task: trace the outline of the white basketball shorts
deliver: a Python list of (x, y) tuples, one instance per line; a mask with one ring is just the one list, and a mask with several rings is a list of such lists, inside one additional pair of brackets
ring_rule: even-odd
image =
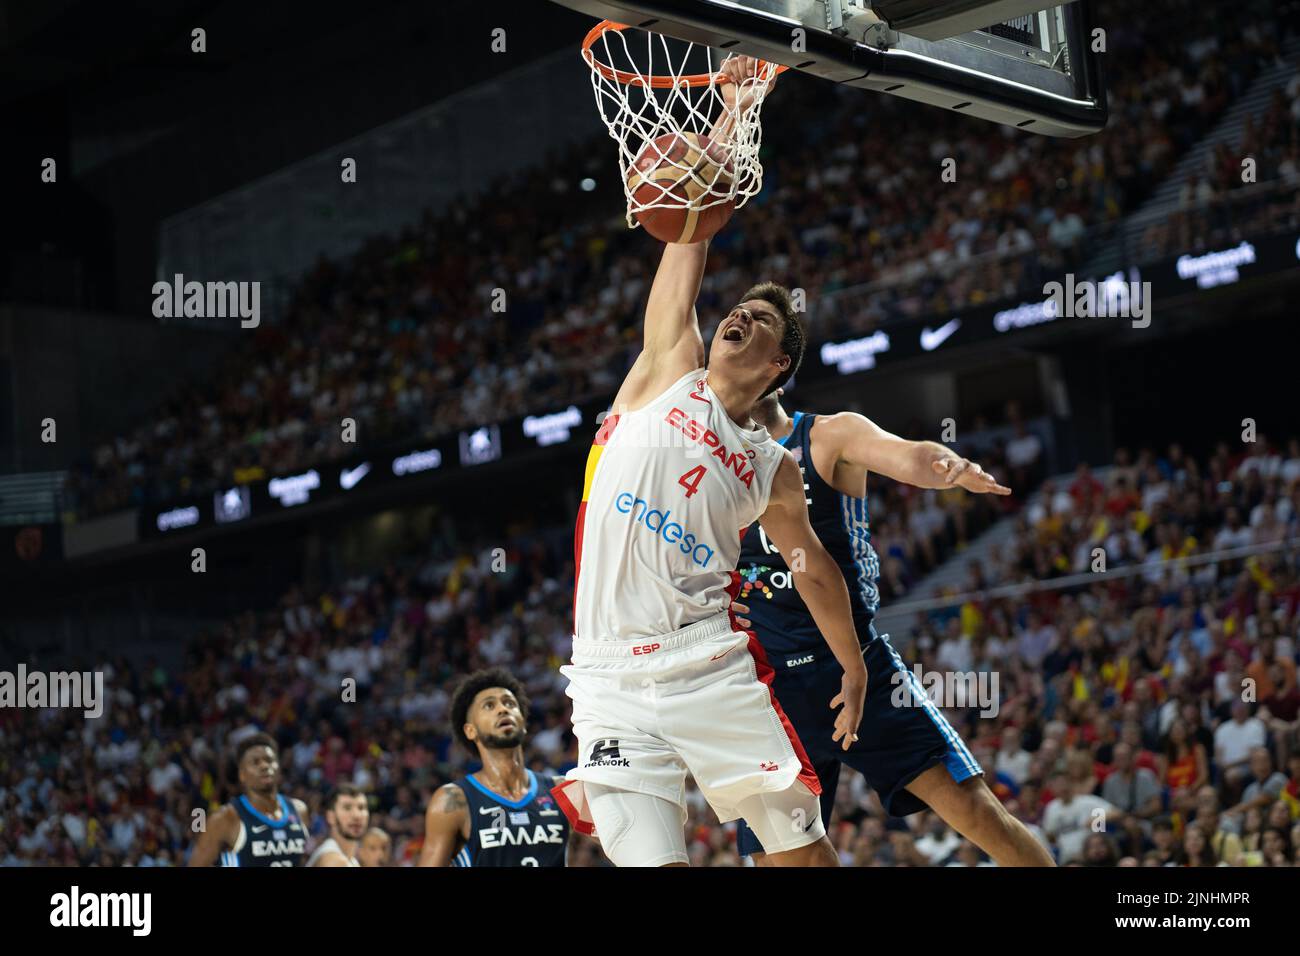
[[(737, 804), (749, 797), (785, 791), (795, 786), (808, 794), (808, 821), (821, 819), (817, 799), (821, 786), (806, 753), (771, 690), (772, 671), (757, 638), (733, 625), (729, 611), (677, 631), (635, 644), (574, 640), (573, 663), (562, 668), (573, 704), (573, 723), (579, 746), (579, 762), (554, 793), (578, 832), (592, 833), (594, 828), (582, 785), (586, 782), (656, 796), (685, 808), (685, 776), (689, 772), (722, 823), (741, 817)], [(822, 831), (810, 826), (802, 843), (812, 842)], [(802, 845), (797, 837), (788, 848)]]

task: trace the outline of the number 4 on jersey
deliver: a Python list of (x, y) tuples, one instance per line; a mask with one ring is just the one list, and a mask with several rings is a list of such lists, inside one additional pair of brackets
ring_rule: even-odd
[(682, 486), (686, 489), (686, 497), (689, 498), (697, 491), (699, 483), (707, 470), (705, 466), (698, 465), (693, 468), (679, 477), (678, 484)]

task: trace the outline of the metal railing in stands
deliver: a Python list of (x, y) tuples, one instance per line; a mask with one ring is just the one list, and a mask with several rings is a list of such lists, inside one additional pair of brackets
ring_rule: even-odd
[(0, 525), (49, 524), (58, 521), (63, 509), (63, 488), (66, 477), (66, 471), (48, 471), (0, 475)]
[(952, 595), (894, 604), (888, 609), (891, 617), (908, 615), (960, 605), (973, 601), (985, 601), (1043, 591), (1062, 590), (1113, 579), (1130, 577), (1170, 566), (1185, 568), (1249, 557), (1260, 554), (1296, 549), (1300, 550), (1300, 537), (1277, 542), (1226, 549), (1183, 557), (1170, 558), (1154, 563), (1145, 562), (1094, 572), (1083, 572), (1057, 578), (1020, 582)]

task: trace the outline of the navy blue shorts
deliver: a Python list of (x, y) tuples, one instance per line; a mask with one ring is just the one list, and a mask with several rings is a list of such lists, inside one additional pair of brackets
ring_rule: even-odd
[[(868, 686), (858, 740), (847, 752), (832, 740), (836, 713), (828, 704), (840, 690), (843, 671), (828, 648), (821, 649), (813, 658), (769, 656), (769, 661), (776, 674), (771, 688), (804, 747), (822, 785), (821, 808), (823, 823), (829, 827), (841, 763), (859, 771), (877, 792), (888, 813), (901, 817), (926, 809), (925, 803), (905, 789), (912, 780), (933, 766), (944, 765), (957, 783), (984, 772), (940, 710), (930, 702), (925, 690), (906, 667), (886, 637), (876, 637), (867, 643), (863, 656), (868, 669)], [(916, 706), (896, 706), (891, 702), (896, 686), (891, 675), (901, 671), (912, 687)], [(738, 824), (738, 851), (745, 856), (763, 849), (742, 819)]]

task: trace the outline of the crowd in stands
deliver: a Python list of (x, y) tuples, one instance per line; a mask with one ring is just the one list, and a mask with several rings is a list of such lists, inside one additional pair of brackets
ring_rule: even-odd
[[(1067, 865), (1295, 865), (1300, 844), (1300, 696), (1296, 681), (1300, 599), (1300, 441), (1275, 448), (1261, 436), (1253, 445), (1221, 446), (1202, 462), (1180, 451), (1120, 453), (1103, 473), (1083, 466), (1066, 482), (1046, 482), (1017, 514), (1013, 541), (969, 569), (968, 593), (949, 607), (919, 615), (910, 635), (895, 635), (907, 663), (928, 673), (985, 674), (980, 694), (940, 701), (982, 765), (994, 793)], [(193, 640), (178, 667), (118, 658), (100, 662), (111, 698), (97, 721), (72, 710), (0, 710), (0, 864), (178, 865), (189, 852), (195, 810), (212, 811), (235, 794), (229, 759), (241, 739), (262, 730), (278, 739), (287, 792), (308, 801), (315, 838), (324, 835), (321, 798), (332, 785), (351, 781), (371, 796), (372, 822), (391, 834), (394, 865), (410, 865), (420, 857), (424, 808), (435, 788), (472, 768), (448, 727), (449, 695), (459, 677), (482, 666), (505, 665), (524, 681), (532, 698), (528, 760), (535, 771), (563, 772), (576, 760), (560, 666), (569, 653), (573, 575), (570, 528), (522, 532), (509, 545), (504, 572), (494, 565), (493, 542), (438, 538), (423, 556), (310, 593), (291, 588), (273, 608), (250, 610)], [(847, 865), (981, 866), (989, 861), (930, 813), (890, 819), (859, 775), (845, 771), (829, 833)], [(962, 537), (953, 511), (912, 520), (929, 506), (872, 487), (871, 511), (882, 529), (910, 507), (911, 550), (876, 541), (910, 575), (927, 556), (918, 538), (933, 530), (930, 546), (950, 547)], [(693, 864), (738, 866), (733, 825), (719, 826), (697, 792), (692, 791), (689, 836)], [(1012, 596), (990, 596), (989, 588), (1099, 572), (1098, 559), (1108, 574)], [(574, 865), (603, 865), (599, 847), (587, 840), (574, 853)], [(1005, 481), (1014, 473), (1004, 449), (987, 467)]]
[[(1052, 842), (1060, 861), (1087, 864), (1292, 865), (1300, 845), (1300, 694), (1295, 681), (1300, 627), (1300, 441), (1275, 449), (1262, 437), (1242, 453), (1221, 445), (1202, 463), (1173, 446), (1161, 456), (1146, 450), (1132, 460), (1122, 449), (1102, 478), (1083, 464), (1068, 482), (1048, 481), (1018, 517), (1015, 537), (984, 562), (971, 563), (963, 590), (969, 598), (917, 621), (915, 647), (925, 671), (998, 672), (1002, 716), (992, 721), (964, 712), (967, 739), (1003, 800)], [(1020, 583), (1097, 575), (1096, 582), (989, 598), (989, 589)], [(1093, 833), (1088, 822), (1097, 810), (1108, 820), (1107, 833)]]
[[(637, 350), (641, 313), (657, 257), (648, 239), (619, 225), (623, 202), (609, 142), (602, 137), (556, 156), (447, 209), (428, 213), (398, 235), (372, 238), (347, 262), (324, 262), (302, 279), (285, 320), (261, 327), (226, 355), (212, 376), (170, 396), (135, 429), (105, 441), (69, 473), (66, 512), (81, 517), (254, 481), (359, 450), (341, 439), (343, 418), (355, 420), (361, 446), (432, 436), (613, 393)], [(1280, 35), (1269, 3), (1254, 1), (1235, 7), (1233, 19), (1247, 26), (1226, 32), (1211, 5), (1153, 4), (1139, 16), (1121, 2), (1101, 2), (1097, 21), (1106, 25), (1111, 124), (1102, 133), (1079, 139), (1038, 137), (886, 96), (869, 97), (806, 77), (788, 76), (765, 108), (765, 188), (714, 241), (699, 305), (706, 332), (756, 277), (773, 278), (806, 291), (812, 340), (868, 332), (882, 322), (1008, 298), (1042, 286), (1043, 277), (1081, 262), (1093, 233), (1132, 211), (1263, 67), (1278, 60)], [(1294, 151), (1295, 110), (1271, 111), (1259, 130), (1270, 149)], [(1288, 174), (1286, 160), (1261, 151), (1260, 182)], [(940, 183), (942, 163), (955, 158), (957, 182)], [(577, 188), (582, 177), (596, 180), (594, 192)]]
[(1243, 237), (1300, 225), (1300, 73), (1294, 74), (1284, 87), (1274, 90), (1265, 109), (1245, 116), (1238, 136), (1218, 143), (1205, 156), (1205, 168), (1190, 172), (1179, 188), (1179, 209), (1153, 220), (1144, 232), (1143, 249), (1148, 256), (1179, 251), (1197, 251), (1239, 240)]

